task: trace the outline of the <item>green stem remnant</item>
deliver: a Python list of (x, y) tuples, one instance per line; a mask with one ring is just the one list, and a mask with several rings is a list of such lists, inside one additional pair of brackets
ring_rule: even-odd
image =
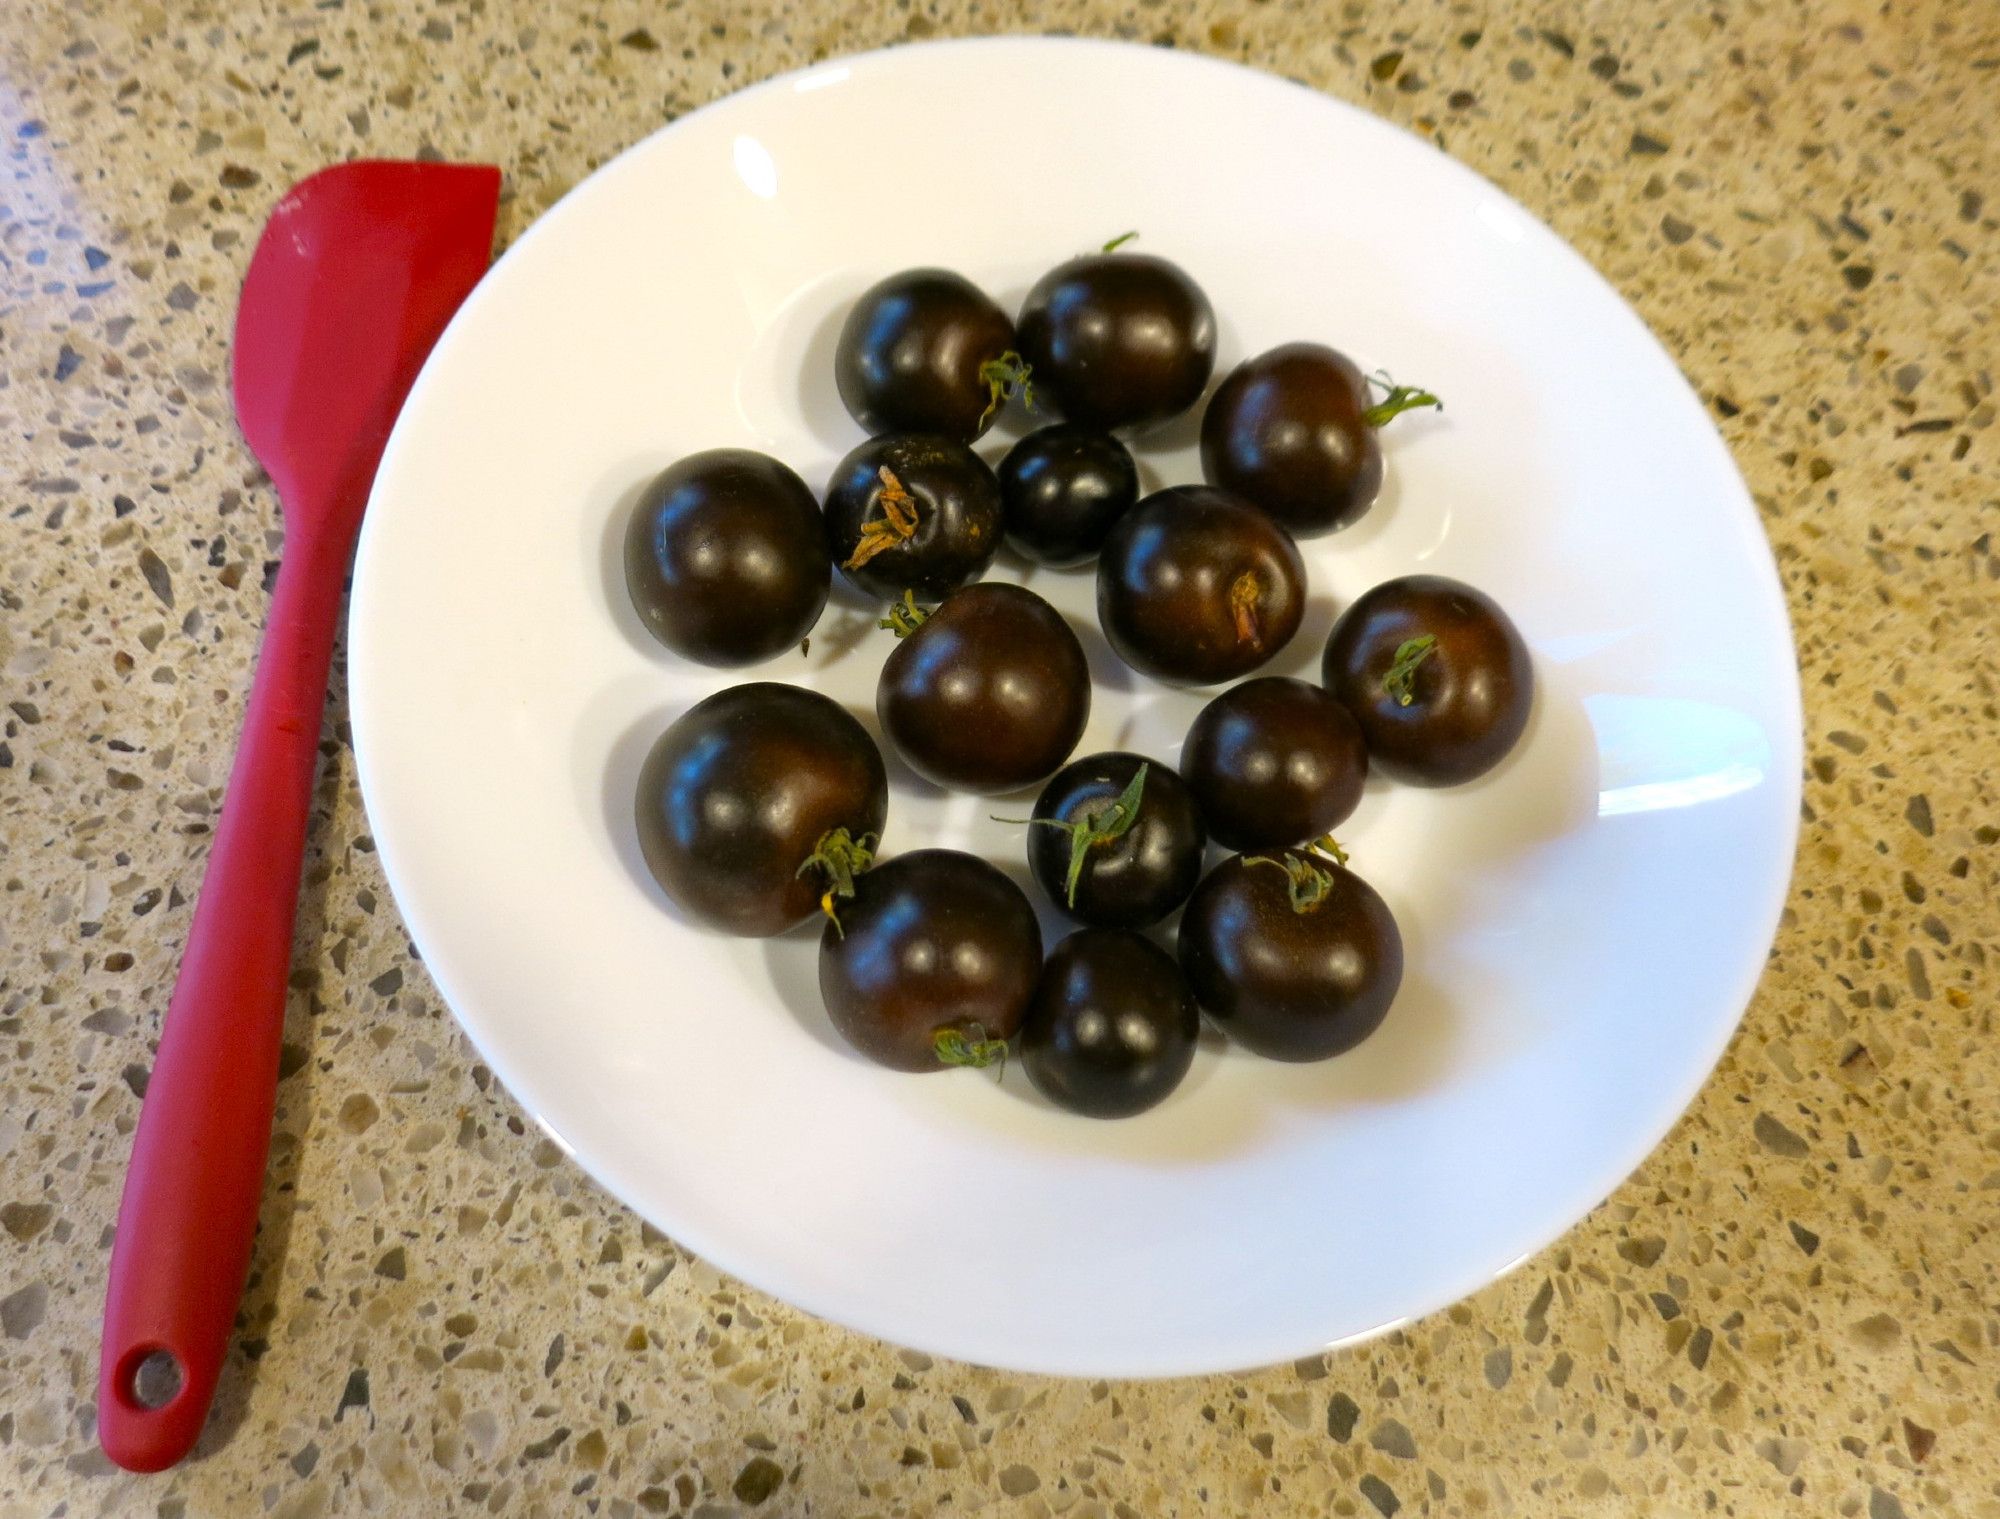
[(1030, 378), (1032, 367), (1018, 352), (1010, 349), (997, 358), (982, 365), (979, 372), (981, 381), (989, 387), (989, 401), (979, 421), (982, 429), (1006, 402), (1018, 393), (1028, 411), (1036, 411), (1035, 393)]
[(795, 873), (802, 878), (814, 871), (821, 872), (827, 884), (820, 898), (820, 908), (843, 938), (845, 933), (837, 915), (837, 902), (851, 899), (855, 892), (855, 878), (872, 866), (879, 835), (869, 832), (855, 840), (845, 827), (837, 827), (821, 835), (812, 853)]
[(884, 465), (878, 471), (882, 489), (875, 502), (882, 516), (864, 521), (856, 547), (842, 566), (847, 569), (860, 569), (877, 555), (910, 539), (919, 525), (918, 504), (890, 468)]
[(1414, 683), (1417, 670), (1436, 651), (1438, 640), (1434, 635), (1424, 634), (1404, 641), (1396, 649), (1391, 666), (1383, 678), (1383, 689), (1402, 707), (1409, 707), (1414, 701)]
[(917, 605), (912, 590), (906, 589), (900, 602), (891, 604), (885, 616), (879, 620), (877, 626), (882, 629), (891, 631), (900, 639), (908, 636), (921, 627), (931, 614)]
[(1106, 253), (1112, 253), (1125, 244), (1137, 238), (1140, 234), (1135, 230), (1123, 233), (1108, 240), (1102, 247), (1101, 252)]
[(1139, 816), (1149, 765), (1142, 763), (1122, 793), (1106, 806), (1086, 809), (1079, 819), (1072, 821), (1050, 818), (1012, 819), (994, 817), (996, 821), (1028, 826), (1049, 826), (1069, 832), (1071, 852), (1066, 879), (1066, 903), (1074, 909), (1077, 886), (1090, 849), (1114, 841), (1130, 831)]
[(1379, 428), (1405, 411), (1422, 407), (1443, 410), (1443, 403), (1436, 395), (1419, 387), (1397, 385), (1386, 374), (1378, 373), (1370, 377), (1370, 382), (1383, 388), (1386, 393), (1383, 400), (1367, 408), (1362, 415), (1363, 421), (1371, 427)]
[(1287, 852), (1280, 858), (1265, 856), (1245, 856), (1245, 865), (1269, 865), (1286, 873), (1292, 910), (1299, 915), (1316, 909), (1332, 889), (1333, 877), (1326, 863), (1345, 868), (1349, 855), (1330, 833), (1305, 846), (1302, 852)]
[(933, 1049), (940, 1064), (952, 1067), (984, 1068), (1004, 1064), (1008, 1049), (1005, 1039), (989, 1038), (983, 1026), (975, 1022), (961, 1028), (949, 1027), (938, 1030), (934, 1036)]
[(1306, 846), (1308, 850), (1331, 860), (1336, 864), (1344, 868), (1348, 865), (1350, 857), (1348, 852), (1330, 832), (1319, 837)]

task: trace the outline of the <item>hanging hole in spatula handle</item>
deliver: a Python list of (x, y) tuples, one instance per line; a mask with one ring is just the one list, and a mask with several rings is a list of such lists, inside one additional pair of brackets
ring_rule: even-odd
[(99, 1390), (98, 1422), (100, 1439), (114, 1459), (126, 1469), (141, 1472), (161, 1470), (182, 1458), (198, 1436), (206, 1415), (208, 1399), (192, 1387), (188, 1369), (181, 1356), (158, 1342), (143, 1342), (133, 1346), (106, 1369)]
[(120, 1396), (141, 1410), (151, 1412), (166, 1408), (183, 1389), (186, 1379), (179, 1359), (165, 1347), (142, 1347), (129, 1354), (120, 1370), (117, 1382)]

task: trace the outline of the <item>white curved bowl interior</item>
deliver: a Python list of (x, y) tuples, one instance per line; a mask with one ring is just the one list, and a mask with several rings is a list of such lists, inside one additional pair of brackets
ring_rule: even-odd
[[(1783, 599), (1750, 501), (1698, 402), (1632, 311), (1575, 255), (1505, 195), (1419, 141), (1325, 97), (1253, 72), (1152, 48), (1019, 40), (919, 46), (823, 65), (726, 99), (649, 138), (582, 184), (502, 258), (436, 347), (385, 454), (363, 536), (352, 602), (352, 713), (366, 805), (396, 897), (440, 989), (498, 1075), (588, 1171), (660, 1228), (753, 1284), (830, 1318), (926, 1350), (1011, 1368), (1093, 1375), (1182, 1373), (1270, 1362), (1389, 1328), (1478, 1287), (1574, 1223), (1657, 1143), (1713, 1066), (1755, 982), (1785, 892), (1798, 807), (1799, 703)], [(831, 386), (831, 345), (847, 300), (894, 268), (943, 263), (1014, 305), (1041, 268), (1130, 228), (1205, 286), (1220, 316), (1219, 371), (1277, 341), (1317, 338), (1443, 394), (1448, 409), (1394, 424), (1384, 497), (1355, 530), (1304, 542), (1313, 593), (1304, 629), (1269, 672), (1312, 675), (1334, 613), (1377, 580), (1422, 570), (1468, 579), (1508, 607), (1534, 650), (1540, 686), (1528, 737), (1497, 773), (1442, 793), (1374, 784), (1342, 839), (1402, 922), (1409, 975), (1383, 1031), (1352, 1055), (1305, 1068), (1267, 1063), (1207, 1041), (1184, 1088), (1142, 1119), (1102, 1124), (1054, 1111), (1016, 1074), (893, 1075), (848, 1054), (819, 1011), (812, 930), (769, 943), (718, 938), (679, 920), (643, 871), (629, 818), (636, 767), (656, 734), (698, 698), (735, 680), (771, 677), (826, 689), (873, 724), (877, 610), (838, 590), (805, 655), (732, 675), (680, 662), (648, 642), (626, 602), (617, 556), (624, 515), (647, 478), (685, 452), (727, 444), (767, 449), (819, 486), (859, 436)], [(1170, 762), (1205, 693), (1169, 690), (1123, 670), (1096, 632), (1092, 578), (1002, 559), (995, 574), (1029, 583), (1072, 618), (1098, 681), (1084, 752), (1133, 747)], [(988, 854), (1026, 883), (1018, 831), (988, 819), (1027, 807), (925, 789), (894, 763), (888, 851), (941, 842)], [(1143, 444), (1148, 486), (1198, 480), (1194, 418)]]

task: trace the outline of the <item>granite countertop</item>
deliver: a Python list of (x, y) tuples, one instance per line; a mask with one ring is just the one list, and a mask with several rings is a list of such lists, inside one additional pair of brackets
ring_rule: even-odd
[(93, 1440), (97, 1321), (122, 1168), (209, 840), (280, 540), (273, 497), (230, 422), (226, 342), (244, 258), (276, 193), (329, 159), (434, 153), (507, 165), (504, 240), (604, 159), (671, 117), (767, 74), (848, 49), (994, 26), (983, 0), (825, 7), (687, 0), (572, 7), (483, 0), (400, 6), (349, 0), (8, 0), (0, 53), (0, 1515), (639, 1514), (1223, 1513), (2000, 1515), (2000, 1064), (1993, 1052), (2000, 826), (2000, 437), (1993, 432), (2000, 17), (1988, 0), (1540, 3), (1082, 0), (1006, 9), (1006, 26), (1114, 35), (1277, 67), (1429, 135), (1552, 222), (1639, 307), (1706, 400), (1753, 488), (1790, 595), (1806, 694), (1808, 776), (1798, 872), (1768, 973), (1716, 1077), (1641, 1170), (1571, 1234), (1489, 1290), (1373, 1344), (1248, 1375), (1130, 1385), (1031, 1379), (930, 1360), (817, 1322), (731, 1282), (638, 1221), (571, 1166), (479, 1065), (414, 956), (373, 855), (337, 694), (327, 724), (263, 1234), (216, 1413), (195, 1461), (154, 1479), (110, 1469)]

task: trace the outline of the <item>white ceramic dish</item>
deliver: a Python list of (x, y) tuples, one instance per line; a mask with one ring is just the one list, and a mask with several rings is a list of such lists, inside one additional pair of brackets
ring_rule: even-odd
[[(487, 1062), (581, 1165), (658, 1227), (758, 1287), (883, 1338), (991, 1365), (1071, 1374), (1173, 1374), (1268, 1363), (1386, 1330), (1480, 1287), (1581, 1218), (1662, 1138), (1718, 1058), (1757, 979), (1788, 882), (1799, 797), (1799, 702), (1784, 603), (1752, 505), (1704, 411), (1640, 321), (1581, 259), (1501, 192), (1419, 141), (1333, 100), (1257, 73), (1151, 47), (1017, 40), (912, 47), (822, 65), (733, 96), (652, 136), (584, 183), (507, 252), (432, 354), (384, 457), (360, 550), (350, 632), (353, 719), (362, 783), (383, 861), (424, 959)], [(649, 475), (689, 450), (734, 443), (772, 451), (817, 484), (859, 436), (833, 394), (829, 353), (845, 301), (886, 271), (927, 262), (963, 269), (1011, 304), (1044, 266), (1130, 228), (1201, 281), (1221, 316), (1221, 367), (1287, 338), (1319, 338), (1443, 393), (1449, 410), (1396, 423), (1384, 499), (1355, 530), (1305, 544), (1315, 594), (1303, 631), (1270, 670), (1311, 674), (1335, 610), (1377, 580), (1422, 569), (1469, 579), (1508, 606), (1535, 650), (1541, 689), (1527, 740), (1498, 773), (1449, 793), (1374, 786), (1342, 838), (1401, 919), (1411, 967), (1399, 1004), (1372, 1042), (1329, 1064), (1286, 1068), (1211, 1045), (1171, 1102), (1136, 1121), (1096, 1124), (1041, 1104), (1018, 1074), (895, 1075), (860, 1063), (823, 1022), (811, 932), (768, 943), (716, 939), (679, 921), (643, 871), (629, 819), (636, 765), (670, 718), (732, 678), (818, 685), (866, 716), (886, 643), (869, 610), (837, 593), (811, 649), (736, 677), (683, 664), (647, 642), (625, 600), (616, 554), (624, 513)], [(1092, 656), (1098, 696), (1082, 751), (1134, 747), (1171, 761), (1202, 698), (1124, 672), (1095, 631), (1091, 578), (1001, 562), (1070, 614)], [(1020, 837), (987, 816), (1020, 808), (930, 791), (896, 778), (886, 848), (948, 842), (1020, 868)], [(1192, 420), (1148, 446), (1151, 484), (1197, 479)]]

